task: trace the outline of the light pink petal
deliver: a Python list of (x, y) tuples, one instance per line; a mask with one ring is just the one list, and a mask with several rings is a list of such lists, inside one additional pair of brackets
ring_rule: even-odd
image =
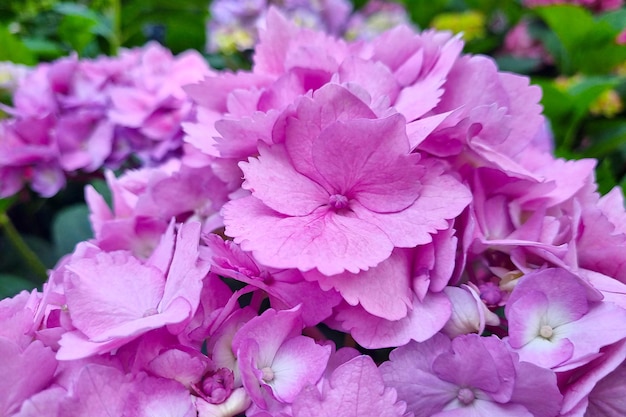
[(447, 220), (457, 217), (471, 200), (471, 194), (467, 188), (451, 176), (445, 175), (425, 179), (420, 190), (420, 194), (415, 203), (405, 210), (395, 213), (374, 213), (356, 204), (352, 208), (358, 217), (377, 226), (387, 234), (396, 247), (411, 247), (432, 242), (432, 235), (439, 230), (448, 229), (449, 225)]
[(288, 340), (282, 344), (277, 352), (271, 365), (271, 369), (275, 378), (267, 383), (272, 387), (273, 394), (280, 402), (291, 403), (305, 386), (316, 384), (324, 372), (331, 352), (330, 345), (323, 346), (316, 344), (314, 340), (310, 338), (302, 336), (297, 336)]
[(397, 400), (397, 395), (394, 389), (385, 387), (378, 369), (370, 357), (366, 356), (359, 356), (339, 366), (333, 373), (329, 381), (324, 383), (322, 395), (314, 385), (302, 392), (295, 400), (293, 406), (294, 417), (307, 417), (311, 416), (328, 417), (357, 417), (364, 416), (399, 417), (403, 416), (407, 405)]
[(132, 383), (133, 393), (130, 400), (126, 405), (128, 409), (134, 411), (133, 416), (142, 417), (175, 417), (197, 417), (197, 411), (192, 401), (192, 397), (187, 388), (178, 382), (170, 379), (158, 378), (146, 376), (140, 377)]
[(102, 334), (118, 326), (154, 313), (163, 293), (165, 282), (162, 272), (156, 268), (141, 264), (138, 260), (124, 253), (99, 253), (96, 258), (86, 258), (75, 261), (66, 267), (71, 272), (66, 278), (66, 291), (67, 303), (74, 326), (91, 338), (97, 338)]
[(141, 126), (142, 124), (158, 105), (155, 96), (147, 92), (137, 88), (127, 87), (116, 87), (109, 91), (113, 106), (108, 112), (108, 116), (113, 122), (123, 126), (132, 127), (136, 128)]
[(354, 56), (349, 56), (341, 65), (339, 69), (339, 75), (341, 83), (355, 83), (364, 88), (370, 95), (374, 102), (384, 97), (388, 106), (394, 101), (399, 91), (399, 87), (393, 75), (387, 67), (379, 62), (363, 60)]
[(559, 327), (559, 334), (561, 334), (572, 342), (574, 346), (574, 352), (571, 361), (599, 352), (602, 347), (610, 345), (626, 338), (626, 310), (611, 303), (607, 302), (600, 302), (593, 306), (585, 316), (578, 320)]
[(99, 354), (112, 351), (124, 345), (136, 336), (131, 336), (100, 342), (95, 342), (88, 339), (79, 331), (70, 331), (63, 334), (59, 342), (60, 347), (57, 353), (56, 358), (60, 361), (68, 361), (90, 357)]
[(227, 235), (233, 237), (235, 242), (240, 244), (243, 250), (252, 251), (255, 257), (261, 264), (277, 268), (295, 268), (305, 271), (316, 268), (325, 275), (337, 274), (346, 270), (354, 273), (378, 264), (390, 255), (393, 247), (385, 235), (379, 228), (357, 218), (340, 215), (322, 208), (307, 216), (297, 217), (285, 217), (263, 205), (260, 201), (253, 197), (245, 197), (227, 203), (222, 211)]
[(57, 362), (54, 357), (54, 352), (39, 341), (34, 341), (23, 350), (15, 343), (0, 336), (0, 393), (0, 414), (9, 416), (18, 411), (23, 401), (35, 394), (49, 385), (57, 367)]
[(233, 352), (237, 352), (242, 344), (248, 339), (256, 340), (259, 348), (255, 361), (259, 367), (270, 366), (278, 350), (285, 340), (293, 337), (301, 333), (303, 326), (298, 307), (290, 310), (283, 310), (277, 311), (273, 309), (266, 310), (262, 315), (251, 320), (239, 328), (232, 341), (232, 346)]
[(524, 297), (517, 298), (508, 302), (506, 306), (505, 314), (508, 320), (509, 328), (509, 342), (513, 348), (521, 348), (539, 336), (540, 329), (544, 325), (550, 325), (550, 320), (548, 314), (549, 301), (545, 295), (541, 292), (532, 290), (526, 292)]
[(443, 80), (431, 81), (424, 80), (403, 89), (402, 89), (394, 105), (398, 112), (404, 115), (407, 121), (411, 122), (417, 119), (436, 107), (444, 90), (440, 88)]
[(442, 293), (429, 293), (421, 302), (414, 296), (412, 308), (408, 310), (407, 316), (399, 320), (391, 321), (370, 314), (360, 307), (338, 307), (337, 319), (344, 330), (350, 333), (361, 346), (372, 349), (402, 346), (413, 340), (421, 342), (427, 340), (443, 328), (451, 315), (451, 307), (448, 298)]
[(537, 337), (521, 348), (515, 350), (520, 356), (521, 361), (529, 362), (548, 369), (556, 367), (572, 358), (575, 348), (572, 342), (566, 338), (551, 340), (545, 339), (541, 337)]
[(418, 156), (408, 154), (409, 144), (406, 136), (404, 119), (398, 114), (382, 119), (362, 119), (336, 123), (320, 133), (319, 137), (314, 141), (312, 153), (313, 163), (318, 171), (333, 188), (330, 192), (343, 195), (350, 199), (354, 198), (370, 210), (381, 212), (396, 212), (404, 209), (413, 203), (419, 194), (420, 184), (415, 180), (421, 176), (423, 168), (417, 164)]
[(294, 169), (284, 148), (280, 145), (276, 145), (270, 149), (265, 146), (259, 146), (259, 157), (250, 159), (246, 162), (238, 164), (243, 171), (245, 180), (242, 187), (252, 192), (253, 196), (261, 200), (264, 204), (282, 214), (293, 216), (303, 216), (309, 214), (322, 205), (328, 204), (329, 194), (324, 188), (307, 177), (299, 173)]
[(431, 133), (453, 112), (450, 111), (426, 117), (407, 123), (406, 130), (407, 128), (407, 133), (410, 143), (410, 150), (412, 151), (418, 147), (426, 138)]
[(395, 250), (389, 258), (375, 267), (357, 274), (345, 273), (327, 277), (321, 274), (312, 273), (311, 275), (307, 275), (307, 279), (316, 278), (323, 289), (333, 288), (340, 292), (344, 300), (352, 306), (359, 304), (370, 314), (389, 320), (398, 320), (404, 318), (412, 306), (412, 294), (410, 286), (410, 266), (407, 254), (399, 250)]
[(206, 262), (199, 259), (199, 244), (201, 225), (199, 222), (192, 222), (181, 225), (177, 233), (176, 244), (172, 261), (169, 269), (162, 299), (159, 305), (159, 311), (163, 312), (167, 311), (174, 302), (180, 298), (184, 299), (190, 306), (189, 317), (193, 315), (199, 302), (202, 285), (203, 280), (209, 271), (210, 265)]

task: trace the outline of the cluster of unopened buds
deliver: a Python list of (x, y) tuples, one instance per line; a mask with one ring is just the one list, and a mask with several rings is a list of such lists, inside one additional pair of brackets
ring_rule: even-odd
[[(367, 41), (348, 41), (295, 25), (271, 8), (249, 72), (208, 71), (183, 89), (195, 112), (181, 124), (185, 134), (182, 154), (163, 163), (106, 177), (113, 199), (112, 207), (92, 188), (85, 189), (95, 238), (81, 243), (55, 267), (42, 291), (25, 292), (0, 302), (0, 414), (7, 416), (254, 416), (258, 417), (355, 416), (410, 417), (487, 416), (626, 416), (623, 398), (614, 391), (626, 378), (626, 212), (619, 188), (601, 197), (596, 191), (593, 160), (564, 161), (553, 156), (552, 141), (539, 101), (542, 92), (525, 77), (499, 72), (492, 58), (462, 54), (463, 42), (449, 33), (397, 27)], [(116, 87), (107, 118), (140, 132), (164, 104), (160, 95), (124, 95), (124, 87)], [(77, 121), (65, 101), (68, 132)], [(151, 110), (151, 114), (118, 110), (122, 105)], [(165, 96), (181, 98), (178, 84)], [(81, 151), (93, 157), (94, 148), (80, 146)], [(71, 58), (64, 65), (85, 65)]]

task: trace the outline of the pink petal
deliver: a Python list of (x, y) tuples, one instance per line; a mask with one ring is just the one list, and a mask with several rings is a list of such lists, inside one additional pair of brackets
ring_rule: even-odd
[(363, 416), (400, 417), (405, 415), (406, 405), (402, 402), (397, 401), (397, 395), (394, 389), (386, 387), (376, 366), (369, 356), (359, 356), (339, 366), (333, 373), (329, 381), (325, 381), (322, 395), (314, 385), (302, 392), (295, 400), (293, 406), (294, 417), (316, 416), (323, 417), (352, 417)]
[(269, 149), (265, 146), (259, 146), (259, 159), (250, 158), (247, 163), (239, 163), (244, 175), (245, 181), (242, 187), (252, 192), (253, 196), (259, 199), (267, 206), (283, 214), (293, 216), (302, 216), (310, 214), (317, 208), (328, 203), (329, 195), (327, 191), (315, 182), (298, 172), (294, 169), (284, 148), (280, 144)]
[(372, 349), (402, 346), (413, 340), (421, 342), (427, 340), (443, 328), (451, 315), (451, 307), (448, 298), (442, 293), (429, 293), (421, 302), (414, 296), (412, 308), (408, 310), (407, 316), (399, 320), (391, 321), (370, 314), (360, 307), (338, 307), (337, 319), (344, 330), (350, 333), (361, 346)]
[(114, 252), (112, 253), (100, 253), (94, 258), (84, 258), (71, 263), (66, 267), (71, 273), (66, 277), (67, 287), (66, 291), (67, 303), (74, 326), (91, 338), (96, 338), (124, 323), (142, 318), (148, 312), (155, 311), (162, 296), (165, 282), (162, 272), (155, 268), (142, 264), (136, 259), (124, 253)]
[(268, 383), (272, 388), (273, 394), (280, 402), (291, 403), (305, 386), (316, 384), (324, 372), (331, 352), (331, 345), (321, 346), (316, 344), (314, 340), (310, 338), (302, 336), (296, 336), (282, 344), (277, 352), (271, 365), (271, 368), (274, 374), (274, 379)]
[(243, 250), (252, 251), (256, 259), (264, 265), (276, 268), (295, 268), (305, 271), (316, 268), (325, 275), (337, 274), (347, 270), (353, 273), (377, 265), (390, 255), (393, 247), (383, 232), (366, 221), (330, 212), (324, 207), (307, 216), (297, 217), (285, 217), (264, 206), (260, 201), (253, 197), (245, 197), (227, 203), (222, 211), (227, 235), (233, 237), (235, 242), (240, 244)]
[(375, 316), (391, 320), (398, 320), (406, 317), (409, 308), (412, 308), (412, 295), (410, 285), (410, 266), (407, 254), (396, 249), (390, 257), (375, 267), (357, 274), (345, 273), (327, 277), (321, 274), (311, 273), (306, 279), (317, 279), (323, 289), (333, 288), (340, 292), (346, 302), (353, 306), (360, 304), (364, 310)]

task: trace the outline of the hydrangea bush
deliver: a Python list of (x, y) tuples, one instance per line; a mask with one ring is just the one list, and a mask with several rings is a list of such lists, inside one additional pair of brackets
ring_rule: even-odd
[(113, 204), (91, 185), (85, 189), (94, 238), (80, 243), (52, 269), (43, 288), (0, 300), (0, 414), (8, 416), (73, 416), (288, 417), (323, 416), (445, 417), (449, 416), (582, 417), (626, 415), (623, 391), (626, 374), (626, 214), (621, 188), (602, 196), (598, 193), (593, 159), (565, 160), (554, 156), (554, 140), (540, 104), (541, 90), (524, 76), (500, 71), (491, 57), (462, 53), (463, 39), (450, 33), (400, 25), (376, 35), (348, 41), (324, 30), (299, 26), (275, 8), (267, 10), (250, 70), (220, 71), (209, 69), (195, 53), (175, 56), (156, 44), (93, 60), (71, 57), (36, 67), (19, 83), (0, 137), (0, 175), (3, 196), (14, 194), (25, 182), (42, 195), (53, 195), (74, 172), (124, 167), (129, 158), (138, 158), (137, 168), (105, 173)]

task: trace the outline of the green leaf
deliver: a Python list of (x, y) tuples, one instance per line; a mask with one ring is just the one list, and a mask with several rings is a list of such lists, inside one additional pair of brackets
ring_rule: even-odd
[(615, 29), (619, 31), (624, 30), (626, 23), (626, 8), (622, 8), (607, 12), (601, 15), (598, 20), (601, 22), (605, 22), (612, 26)]
[(528, 74), (538, 69), (541, 64), (541, 60), (536, 58), (522, 58), (509, 55), (503, 55), (495, 58), (499, 69), (502, 71), (514, 72), (524, 74)]
[(10, 33), (6, 27), (0, 25), (0, 61), (9, 61), (22, 64), (31, 65), (35, 64), (36, 61), (34, 56), (27, 46), (16, 37)]
[(557, 52), (555, 57), (562, 72), (569, 75), (578, 72), (590, 74), (600, 74), (607, 73), (619, 63), (626, 59), (626, 46), (616, 44), (615, 39), (619, 31), (606, 19), (596, 20), (590, 12), (581, 7), (570, 5), (555, 5), (553, 6), (540, 7), (533, 9), (546, 23), (554, 33), (564, 48), (562, 52), (552, 44), (547, 44), (551, 52)]
[(66, 54), (64, 50), (56, 43), (50, 40), (43, 38), (30, 38), (26, 37), (22, 39), (24, 43), (32, 53), (46, 60), (52, 60), (60, 57)]
[(100, 179), (96, 179), (91, 181), (90, 185), (101, 195), (110, 207), (112, 206), (112, 196), (111, 191), (108, 185), (105, 180)]
[(77, 204), (65, 208), (59, 211), (53, 220), (52, 227), (52, 235), (56, 253), (59, 257), (72, 252), (77, 243), (87, 240), (93, 237), (91, 226), (89, 220), (89, 208), (84, 204)]
[(15, 275), (11, 274), (4, 273), (0, 273), (0, 299), (8, 298), (14, 296), (23, 290), (30, 290), (34, 289), (37, 285), (32, 282)]
[(626, 120), (613, 120), (601, 119), (588, 123), (585, 130), (586, 136), (593, 138), (593, 142), (584, 152), (586, 156), (596, 158), (604, 157), (617, 152), (622, 149), (626, 149)]
[(82, 52), (85, 48), (95, 37), (93, 29), (97, 24), (97, 22), (89, 18), (78, 15), (65, 15), (58, 27), (58, 33), (62, 40), (68, 43), (70, 47), (78, 52)]
[(616, 184), (616, 182), (612, 171), (613, 171), (610, 161), (604, 158), (596, 168), (596, 181), (598, 185), (598, 189), (599, 193), (603, 195), (609, 192)]

